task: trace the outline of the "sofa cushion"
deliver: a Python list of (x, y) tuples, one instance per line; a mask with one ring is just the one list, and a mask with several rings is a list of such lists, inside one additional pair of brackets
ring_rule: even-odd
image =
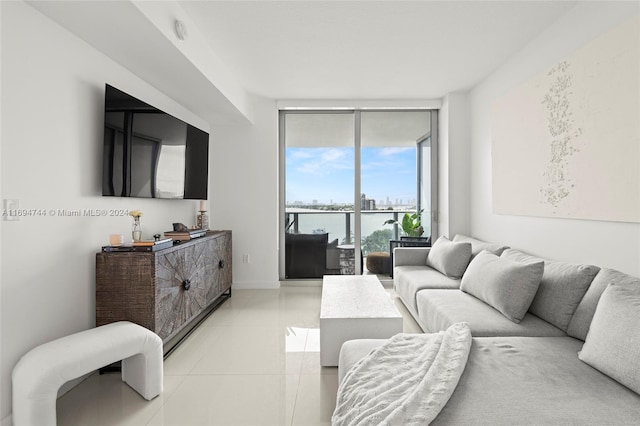
[(375, 349), (381, 346), (389, 340), (387, 339), (357, 339), (345, 341), (341, 347), (339, 355), (338, 372), (338, 383), (341, 383), (348, 371), (359, 361)]
[(484, 302), (460, 290), (426, 289), (418, 292), (417, 297), (417, 306), (418, 314), (422, 324), (427, 328), (426, 332), (437, 332), (445, 330), (450, 326), (458, 322), (467, 322), (474, 337), (485, 336), (541, 336), (552, 337), (566, 335), (563, 331), (529, 313), (526, 314), (519, 324), (511, 321), (498, 311)]
[(483, 241), (467, 236), (460, 234), (454, 236), (452, 241), (457, 242), (467, 242), (471, 244), (472, 250), (472, 259), (476, 256), (482, 251), (485, 250), (497, 255), (500, 256), (503, 251), (509, 248), (509, 246), (487, 242)]
[(585, 343), (579, 355), (580, 359), (636, 392), (640, 395), (640, 287), (632, 285), (610, 284), (602, 294), (594, 315)]
[(530, 307), (530, 312), (567, 332), (569, 323), (577, 307), (600, 268), (589, 265), (581, 265), (545, 260), (514, 249), (506, 249), (500, 257), (525, 263), (535, 263), (544, 260), (544, 271), (539, 288)]
[(640, 286), (640, 278), (634, 277), (613, 269), (603, 268), (597, 274), (577, 308), (570, 322), (567, 332), (570, 336), (585, 340), (600, 297), (607, 286), (611, 283), (615, 283)]
[(419, 290), (428, 288), (435, 289), (459, 289), (461, 280), (450, 278), (427, 266), (421, 265), (407, 265), (405, 266), (399, 266), (395, 268), (394, 277), (394, 289), (412, 314), (417, 316), (416, 294)]
[(529, 308), (539, 286), (544, 268), (544, 262), (530, 263), (522, 263), (503, 258), (484, 250), (471, 261), (461, 281), (461, 290), (474, 296), (495, 308), (513, 322), (519, 323)]
[(567, 336), (543, 338), (511, 337), (474, 337), (465, 371), (448, 402), (430, 426), (475, 425), (507, 426), (516, 425), (608, 425), (637, 425), (640, 417), (640, 396), (578, 359), (577, 354), (584, 342)]
[(469, 263), (471, 255), (471, 244), (467, 242), (452, 242), (442, 235), (433, 245), (427, 256), (426, 264), (451, 278), (461, 278)]

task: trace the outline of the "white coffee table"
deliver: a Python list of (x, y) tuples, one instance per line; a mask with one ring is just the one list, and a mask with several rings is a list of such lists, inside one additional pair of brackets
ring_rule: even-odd
[(374, 275), (326, 275), (323, 279), (320, 319), (320, 361), (322, 366), (337, 366), (341, 347), (344, 342), (348, 340), (366, 338), (387, 338), (403, 331), (403, 318), (379, 280)]

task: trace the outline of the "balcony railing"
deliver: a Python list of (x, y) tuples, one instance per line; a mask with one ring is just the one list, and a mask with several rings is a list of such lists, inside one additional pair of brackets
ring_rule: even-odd
[[(286, 208), (285, 212), (286, 216), (287, 232), (310, 234), (328, 232), (330, 241), (338, 239), (339, 244), (353, 244), (354, 232), (354, 210), (337, 211), (296, 208)], [(397, 221), (406, 213), (415, 213), (416, 209), (407, 209), (403, 210), (361, 210), (361, 242), (363, 255), (373, 251), (388, 251), (390, 240), (398, 240), (402, 233), (401, 229), (397, 224), (384, 226), (384, 222), (390, 219)], [(373, 235), (375, 231), (391, 230), (390, 236), (383, 239), (385, 233), (379, 233), (377, 239)], [(425, 226), (425, 235), (430, 234), (429, 226)]]

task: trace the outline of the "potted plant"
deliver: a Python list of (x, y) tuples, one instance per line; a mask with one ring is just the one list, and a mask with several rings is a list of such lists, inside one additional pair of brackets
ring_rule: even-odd
[(401, 227), (406, 236), (411, 237), (419, 237), (423, 234), (424, 230), (423, 226), (421, 224), (421, 215), (424, 210), (422, 209), (412, 214), (405, 213), (403, 217), (401, 222), (393, 219), (390, 219), (384, 222), (383, 225), (392, 224), (400, 224)]

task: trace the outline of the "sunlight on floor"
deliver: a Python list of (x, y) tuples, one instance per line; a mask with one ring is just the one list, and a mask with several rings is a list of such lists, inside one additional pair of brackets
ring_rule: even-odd
[[(338, 388), (337, 368), (321, 367), (319, 359), (319, 319), (321, 287), (283, 287), (276, 290), (234, 290), (233, 297), (212, 314), (164, 361), (164, 392), (152, 401), (146, 401), (121, 381), (119, 373), (95, 374), (58, 400), (58, 425), (319, 425), (329, 425)], [(420, 332), (392, 291), (388, 290), (405, 318), (405, 332)]]

